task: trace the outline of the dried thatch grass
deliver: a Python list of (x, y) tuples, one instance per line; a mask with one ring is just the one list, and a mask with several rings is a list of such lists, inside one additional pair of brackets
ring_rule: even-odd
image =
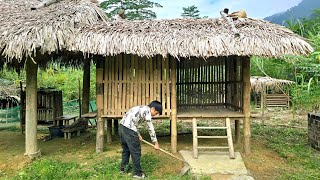
[(113, 55), (121, 53), (133, 54), (137, 54), (141, 56), (152, 56), (159, 54), (165, 56), (169, 54), (175, 57), (189, 57), (193, 56), (206, 58), (211, 57), (236, 55), (239, 56), (250, 56), (255, 55), (269, 57), (279, 57), (285, 55), (306, 55), (314, 49), (303, 39), (285, 27), (262, 20), (247, 18), (234, 21), (236, 27), (239, 31), (241, 37), (236, 37), (227, 21), (221, 18), (215, 19), (183, 19), (161, 20), (127, 21), (119, 21), (109, 22), (105, 25), (95, 25), (81, 29), (75, 36), (74, 43), (68, 50), (105, 55)]
[(279, 79), (268, 77), (252, 76), (250, 79), (251, 87), (251, 91), (256, 92), (256, 93), (260, 92), (266, 88), (271, 89), (275, 89), (273, 90), (278, 91), (280, 90), (285, 86), (290, 85), (295, 82), (292, 81)]
[(0, 0), (0, 53), (8, 59), (21, 59), (35, 55), (37, 51), (43, 54), (48, 54), (65, 50), (87, 54), (95, 54), (107, 56), (123, 53), (130, 54), (136, 54), (142, 56), (153, 56), (159, 54), (166, 56), (169, 54), (177, 58), (194, 56), (203, 58), (234, 55), (241, 56), (251, 56), (253, 55), (271, 57), (279, 57), (283, 55), (305, 55), (313, 51), (312, 47), (303, 39), (284, 27), (261, 20), (247, 18), (234, 21), (236, 27), (239, 31), (241, 37), (235, 37), (229, 24), (223, 18), (211, 19), (184, 19), (162, 20), (127, 21), (126, 20), (102, 23), (105, 18), (97, 6), (87, 0), (63, 0), (59, 2), (32, 12), (29, 8), (40, 1), (33, 0), (28, 1), (20, 0)]
[(16, 59), (20, 60), (27, 56), (33, 56), (38, 51), (43, 54), (48, 53), (49, 54), (60, 50), (64, 50), (70, 42), (69, 37), (74, 35), (74, 29), (86, 24), (94, 24), (98, 22), (106, 21), (107, 18), (102, 10), (88, 0), (64, 0), (46, 7), (35, 10), (31, 10), (31, 7), (40, 3), (40, 1), (34, 0), (0, 0), (0, 53), (5, 57), (11, 59)]

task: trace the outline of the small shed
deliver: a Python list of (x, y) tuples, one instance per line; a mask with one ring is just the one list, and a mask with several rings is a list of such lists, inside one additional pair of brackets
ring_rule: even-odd
[[(39, 124), (42, 123), (53, 122), (56, 118), (63, 115), (63, 114), (62, 91), (51, 88), (39, 88), (37, 91), (37, 120)], [(20, 125), (22, 131), (23, 129), (23, 125), (25, 124), (26, 114), (25, 116), (26, 108), (26, 91), (21, 88), (20, 97), (21, 97), (20, 106)]]
[(9, 81), (4, 79), (0, 79), (0, 122), (4, 122), (17, 121), (19, 120), (19, 113), (20, 105), (19, 107), (20, 102), (19, 91), (18, 87), (16, 87), (13, 83)]
[(290, 98), (289, 91), (290, 85), (294, 83), (293, 81), (287, 80), (279, 79), (268, 77), (253, 76), (250, 78), (251, 86), (251, 92), (256, 94), (257, 95), (255, 101), (256, 105), (257, 105), (261, 108), (262, 112), (263, 115), (264, 113), (264, 109), (270, 107), (284, 107), (288, 108), (290, 105)]

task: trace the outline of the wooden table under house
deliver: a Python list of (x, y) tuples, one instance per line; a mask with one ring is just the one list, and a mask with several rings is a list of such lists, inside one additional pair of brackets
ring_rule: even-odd
[[(149, 104), (153, 100), (158, 100), (162, 102), (163, 110), (162, 115), (154, 118), (159, 119), (171, 119), (171, 147), (173, 152), (177, 152), (177, 119), (182, 120), (196, 118), (200, 120), (206, 119), (209, 120), (230, 118), (231, 120), (235, 120), (236, 138), (237, 143), (240, 137), (240, 124), (239, 120), (244, 120), (244, 142), (245, 148), (249, 148), (250, 130), (250, 101), (249, 97), (250, 93), (250, 68), (249, 57), (237, 57), (237, 56), (210, 58), (206, 60), (198, 58), (185, 59), (185, 58), (176, 59), (171, 56), (164, 58), (160, 55), (150, 58), (140, 57), (136, 55), (129, 55), (121, 54), (116, 56), (108, 57), (97, 62), (97, 93), (97, 107), (104, 107), (100, 109), (101, 117), (100, 121), (106, 119), (108, 123), (107, 128), (107, 141), (111, 143), (111, 123), (110, 119), (120, 119), (128, 109), (134, 106)], [(102, 146), (97, 143), (97, 147)]]

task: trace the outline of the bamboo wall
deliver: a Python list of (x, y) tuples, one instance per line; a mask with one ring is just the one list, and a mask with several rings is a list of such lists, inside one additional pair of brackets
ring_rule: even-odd
[[(53, 121), (56, 117), (64, 115), (63, 114), (62, 93), (62, 91), (61, 91), (46, 89), (42, 90), (40, 88), (37, 92), (37, 120), (40, 121)], [(20, 104), (21, 108), (21, 120), (24, 124), (25, 121), (25, 117), (26, 99), (25, 91), (21, 91), (21, 100)]]
[(226, 106), (229, 108), (236, 110), (242, 110), (243, 106), (243, 97), (242, 99), (243, 93), (243, 89), (242, 64), (241, 57), (231, 56), (233, 57), (226, 58), (226, 63), (225, 61), (227, 71), (226, 72), (226, 92), (225, 90), (226, 96)]
[(161, 102), (163, 107), (163, 111), (162, 115), (166, 116), (170, 116), (171, 102), (171, 86), (170, 75), (171, 71), (168, 59), (163, 59), (162, 56), (158, 56), (150, 58), (142, 57), (135, 55), (131, 55), (119, 54), (121, 55), (107, 57), (105, 61), (104, 76), (104, 115), (121, 116), (133, 106), (143, 105), (147, 105), (153, 100), (157, 100)]
[(220, 106), (235, 109), (242, 109), (242, 73), (241, 58), (233, 57), (220, 57), (218, 58), (210, 58), (206, 60), (194, 59), (181, 59), (177, 64), (177, 94), (178, 108), (198, 108)]

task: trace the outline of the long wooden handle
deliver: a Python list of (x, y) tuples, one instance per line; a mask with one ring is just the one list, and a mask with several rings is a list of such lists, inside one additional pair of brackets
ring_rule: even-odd
[[(171, 153), (164, 150), (160, 148), (159, 150), (177, 159), (183, 162), (186, 162), (184, 160), (178, 157), (177, 157)], [(154, 147), (154, 145), (147, 141), (143, 139), (142, 140), (143, 142), (153, 147)]]

